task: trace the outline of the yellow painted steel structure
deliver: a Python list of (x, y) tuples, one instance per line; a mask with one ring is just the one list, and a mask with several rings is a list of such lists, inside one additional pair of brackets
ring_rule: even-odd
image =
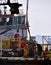
[(2, 39), (2, 48), (5, 49), (10, 49), (10, 41), (12, 41), (8, 38), (9, 39)]
[[(51, 44), (41, 44), (41, 45), (44, 50), (44, 47), (48, 47), (47, 48), (50, 46), (51, 48)], [(47, 55), (50, 59), (51, 57), (51, 49), (48, 49), (48, 54)], [(45, 54), (45, 50), (42, 51), (42, 57), (44, 52)]]
[(12, 42), (16, 42), (16, 45), (19, 49), (21, 46), (21, 39), (19, 38), (18, 37), (15, 41), (15, 37), (14, 39), (6, 38), (8, 39), (2, 39), (2, 48), (5, 49), (10, 49), (12, 45)]

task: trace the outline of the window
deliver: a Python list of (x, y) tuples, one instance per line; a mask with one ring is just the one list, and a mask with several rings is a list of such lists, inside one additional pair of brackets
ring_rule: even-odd
[(12, 18), (10, 17), (11, 18), (7, 17), (9, 18), (4, 17), (6, 18), (0, 18), (0, 26), (4, 26), (2, 25), (6, 26), (7, 25), (12, 25)]
[(22, 16), (21, 19), (21, 24), (25, 24), (25, 16)]
[(14, 17), (13, 21), (13, 25), (17, 25), (17, 21), (18, 17)]
[(20, 25), (25, 24), (25, 16), (19, 16), (18, 19), (18, 24), (22, 24)]
[(18, 24), (21, 24), (21, 18), (22, 17), (18, 16)]
[(7, 23), (7, 25), (12, 25), (12, 18), (11, 17), (6, 19), (8, 20), (6, 21)]
[(0, 18), (1, 19), (0, 24), (0, 26), (5, 25), (6, 25), (6, 18)]

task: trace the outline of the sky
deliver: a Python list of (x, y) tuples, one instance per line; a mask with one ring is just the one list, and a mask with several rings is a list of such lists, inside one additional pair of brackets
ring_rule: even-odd
[(29, 17), (30, 27), (31, 35), (51, 35), (51, 28), (50, 30), (51, 26), (51, 0), (29, 0)]

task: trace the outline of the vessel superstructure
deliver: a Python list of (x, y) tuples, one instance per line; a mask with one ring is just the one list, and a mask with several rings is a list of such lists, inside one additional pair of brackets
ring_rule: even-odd
[[(19, 7), (23, 5), (18, 3), (19, 2), (15, 3), (10, 3), (10, 0), (8, 0), (7, 3), (2, 3), (1, 1), (0, 5), (3, 5), (4, 6), (4, 10), (3, 13), (5, 14), (2, 14), (2, 10), (0, 10), (0, 49), (1, 49), (0, 53), (1, 57), (4, 51), (2, 50), (6, 49), (5, 50), (9, 51), (9, 48), (10, 50), (12, 45), (10, 44), (12, 40), (14, 45), (16, 44), (17, 47), (17, 44), (15, 41), (15, 35), (16, 37), (19, 36), (19, 40), (18, 41), (20, 40), (21, 41), (20, 39), (24, 39), (22, 38), (27, 39), (27, 31), (26, 18), (26, 14), (22, 13), (19, 12)], [(8, 5), (10, 8), (10, 14), (7, 14), (6, 12), (6, 8), (8, 8), (4, 5)], [(20, 43), (18, 43), (18, 44), (22, 44)], [(6, 54), (5, 54), (6, 56), (8, 55)], [(3, 51), (3, 52), (2, 52), (2, 51)]]

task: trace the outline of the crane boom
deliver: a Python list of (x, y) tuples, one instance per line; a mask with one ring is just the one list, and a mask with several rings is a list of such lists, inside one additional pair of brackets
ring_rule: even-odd
[(27, 5), (26, 10), (26, 23), (29, 34), (29, 37), (31, 37), (30, 32), (29, 26), (28, 15), (28, 10), (29, 0), (27, 0), (27, 4), (26, 7)]

